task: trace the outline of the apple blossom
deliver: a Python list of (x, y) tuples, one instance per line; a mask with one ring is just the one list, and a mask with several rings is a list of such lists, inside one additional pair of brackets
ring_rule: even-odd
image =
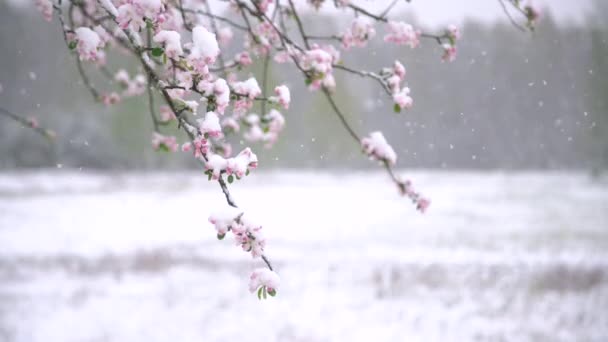
[(363, 17), (356, 17), (353, 21), (350, 28), (346, 30), (342, 37), (342, 44), (345, 49), (348, 49), (352, 47), (365, 47), (368, 41), (374, 37), (376, 33), (372, 23), (367, 19)]
[(75, 30), (77, 45), (77, 50), (81, 60), (87, 60), (94, 61), (98, 59), (98, 49), (102, 47), (103, 44), (98, 34), (94, 31), (87, 27), (80, 27)]
[(164, 51), (167, 56), (172, 59), (178, 59), (183, 52), (181, 45), (181, 37), (179, 33), (175, 31), (163, 30), (154, 35), (153, 41), (164, 45), (165, 49)]
[(395, 43), (401, 45), (407, 45), (412, 48), (416, 48), (419, 44), (419, 40), (421, 35), (421, 31), (414, 29), (411, 25), (404, 22), (399, 22), (391, 21), (388, 23), (389, 29), (389, 33), (384, 37), (384, 41), (389, 42)]
[(153, 132), (152, 145), (155, 150), (162, 150), (174, 152), (178, 151), (178, 145), (175, 136), (165, 136), (157, 132)]
[(399, 108), (397, 109), (409, 109), (411, 108), (413, 104), (413, 100), (412, 99), (409, 95), (410, 91), (409, 87), (404, 87), (404, 88), (397, 92), (393, 93), (393, 100), (395, 103)]
[(211, 137), (215, 137), (219, 138), (223, 136), (222, 129), (217, 114), (211, 111), (206, 113), (205, 118), (196, 120), (199, 124), (199, 128), (202, 133), (207, 135)]
[(443, 44), (442, 47), (444, 51), (443, 55), (442, 56), (442, 61), (445, 62), (451, 62), (455, 60), (456, 56), (457, 50), (455, 46), (450, 44)]
[(35, 0), (35, 4), (37, 9), (41, 12), (45, 20), (50, 22), (52, 20), (53, 4), (51, 0)]
[(288, 87), (284, 85), (279, 86), (275, 87), (274, 91), (277, 96), (276, 100), (282, 107), (288, 110), (291, 99), (290, 92)]
[(365, 153), (371, 158), (381, 161), (384, 161), (390, 165), (394, 165), (396, 162), (397, 156), (393, 149), (387, 142), (381, 132), (377, 131), (370, 133), (370, 137), (366, 137), (361, 140), (361, 144)]
[(278, 275), (273, 271), (265, 268), (256, 268), (252, 273), (250, 277), (249, 287), (249, 291), (252, 293), (258, 290), (258, 298), (266, 297), (266, 293), (274, 297), (280, 285), (280, 279)]
[(216, 35), (210, 32), (204, 26), (196, 26), (192, 31), (192, 44), (191, 51), (188, 57), (190, 62), (198, 72), (206, 74), (208, 70), (206, 68), (208, 64), (213, 64), (220, 52), (218, 43), (216, 39)]

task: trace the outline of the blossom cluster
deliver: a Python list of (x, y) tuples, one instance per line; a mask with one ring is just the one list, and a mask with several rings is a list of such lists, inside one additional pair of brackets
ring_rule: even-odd
[(368, 41), (374, 37), (376, 33), (372, 23), (367, 19), (363, 17), (358, 17), (353, 20), (351, 25), (342, 36), (342, 44), (345, 49), (348, 49), (352, 47), (365, 47)]
[[(236, 245), (246, 252), (251, 254), (254, 259), (263, 257), (266, 241), (262, 231), (262, 226), (256, 224), (249, 220), (243, 213), (238, 213), (237, 208), (226, 208), (225, 210), (212, 214), (209, 218), (209, 222), (215, 226), (218, 239), (223, 240), (228, 233), (232, 233)], [(258, 298), (262, 297), (266, 298), (266, 294), (275, 296), (280, 284), (279, 276), (272, 270), (265, 268), (258, 268), (252, 272), (250, 278), (249, 289), (252, 293), (258, 290)]]
[[(35, 0), (35, 5), (46, 20), (52, 20), (54, 12), (62, 24), (65, 41), (77, 59), (84, 84), (98, 100), (107, 105), (117, 104), (126, 98), (145, 95), (154, 126), (151, 144), (156, 151), (174, 152), (180, 149), (193, 155), (210, 179), (218, 180), (229, 204), (234, 205), (226, 185), (242, 178), (258, 167), (258, 158), (250, 147), (245, 146), (235, 155), (230, 141), (254, 143), (270, 147), (276, 143), (287, 122), (281, 111), (289, 109), (292, 97), (289, 87), (281, 83), (269, 85), (266, 66), (261, 84), (248, 67), (257, 59), (264, 62), (291, 63), (299, 71), (310, 91), (322, 90), (332, 101), (332, 92), (337, 88), (335, 72), (347, 72), (379, 81), (394, 102), (394, 110), (410, 109), (414, 104), (406, 80), (406, 69), (399, 60), (377, 73), (346, 66), (340, 56), (353, 48), (364, 48), (376, 35), (376, 29), (384, 31), (383, 41), (413, 48), (419, 46), (421, 38), (431, 38), (439, 43), (443, 51), (442, 60), (451, 62), (456, 56), (456, 42), (462, 36), (457, 27), (451, 25), (439, 34), (427, 34), (405, 22), (387, 19), (387, 13), (374, 15), (349, 0), (307, 0), (309, 5), (317, 9), (326, 4), (355, 15), (348, 26), (331, 35), (319, 36), (308, 35), (298, 15), (298, 8), (291, 3), (269, 0), (230, 0), (226, 8), (233, 16), (210, 12), (214, 8), (206, 1), (130, 0), (66, 0), (63, 5), (47, 0)], [(230, 232), (239, 246), (256, 258), (262, 257), (269, 268), (255, 270), (250, 279), (250, 291), (258, 290), (258, 297), (275, 296), (280, 281), (263, 255), (266, 242), (260, 227), (250, 222), (241, 214), (232, 213), (227, 216), (210, 216), (220, 239)], [(413, 190), (409, 182), (402, 182), (393, 175), (391, 168), (396, 164), (397, 155), (379, 130), (359, 140), (365, 154), (386, 167), (402, 193), (412, 200), (420, 211), (425, 211), (430, 202)], [(113, 63), (105, 63), (111, 50), (134, 58), (139, 64), (137, 71), (115, 68)], [(83, 63), (87, 62), (109, 79), (109, 83), (92, 84)], [(534, 7), (522, 7), (529, 22), (534, 23), (540, 14)], [(184, 133), (183, 137), (167, 135), (166, 126), (178, 128)], [(343, 123), (357, 141), (360, 137), (343, 118)], [(234, 39), (233, 29), (244, 32), (242, 39)], [(341, 115), (333, 101), (335, 114)], [(227, 50), (235, 54), (227, 57)]]

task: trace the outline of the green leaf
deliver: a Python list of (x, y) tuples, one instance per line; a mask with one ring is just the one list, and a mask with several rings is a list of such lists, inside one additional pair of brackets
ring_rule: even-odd
[(159, 47), (154, 47), (156, 48), (152, 48), (151, 52), (154, 57), (159, 57), (164, 54), (164, 49), (163, 49)]
[(393, 109), (395, 113), (399, 113), (401, 112), (401, 108), (398, 104), (394, 104), (394, 105)]
[(163, 143), (161, 143), (158, 148), (158, 151), (165, 152), (169, 152), (169, 150), (168, 146)]
[(273, 297), (276, 296), (276, 290), (272, 289), (270, 290), (268, 290), (268, 294)]
[(258, 299), (261, 300), (262, 295), (262, 291), (263, 287), (260, 287), (257, 292)]
[(219, 234), (218, 232), (217, 236), (218, 240), (223, 240), (225, 236), (225, 234)]
[(267, 299), (267, 290), (265, 286), (263, 288), (263, 295), (264, 299)]
[(163, 64), (167, 64), (167, 55), (165, 54), (163, 54)]
[(228, 183), (231, 183), (229, 184), (233, 183), (234, 179), (233, 175), (229, 175), (231, 176), (228, 176), (227, 181), (228, 179)]
[(210, 173), (212, 172), (208, 173), (208, 180), (210, 181), (212, 178), (212, 173)]
[(248, 176), (250, 172), (249, 169), (247, 169), (245, 175)]
[(68, 46), (70, 50), (72, 50), (76, 48), (77, 47), (77, 43), (76, 41), (72, 41), (70, 42), (69, 42)]
[(307, 86), (311, 84), (312, 82), (313, 81), (309, 78), (306, 78), (305, 81), (305, 83)]

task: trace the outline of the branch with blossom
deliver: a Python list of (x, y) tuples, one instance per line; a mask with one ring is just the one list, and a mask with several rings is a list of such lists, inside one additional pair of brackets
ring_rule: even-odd
[(4, 116), (17, 122), (23, 126), (31, 129), (38, 134), (39, 134), (50, 141), (54, 141), (56, 134), (55, 132), (49, 129), (40, 126), (39, 122), (38, 122), (37, 118), (31, 116), (27, 117), (23, 117), (16, 114), (4, 108), (0, 107), (0, 115)]
[[(209, 178), (219, 184), (228, 205), (225, 212), (211, 214), (209, 219), (221, 241), (230, 233), (238, 246), (267, 267), (254, 270), (250, 278), (250, 291), (257, 292), (259, 298), (277, 295), (279, 279), (265, 253), (266, 243), (261, 225), (251, 221), (246, 213), (238, 208), (228, 185), (247, 176), (258, 167), (258, 157), (249, 146), (236, 153), (225, 137), (239, 134), (246, 142), (261, 142), (270, 148), (280, 137), (286, 121), (281, 112), (288, 110), (292, 96), (288, 87), (281, 84), (268, 84), (269, 63), (291, 63), (300, 73), (311, 92), (320, 92), (328, 100), (333, 112), (364, 154), (382, 166), (400, 194), (409, 198), (420, 212), (426, 211), (431, 201), (414, 190), (411, 181), (401, 179), (394, 171), (398, 156), (379, 130), (365, 136), (359, 135), (349, 123), (333, 96), (337, 85), (333, 70), (375, 80), (394, 102), (393, 109), (396, 113), (410, 109), (414, 104), (406, 78), (406, 67), (398, 60), (389, 60), (388, 66), (378, 71), (359, 70), (344, 64), (340, 56), (356, 48), (363, 48), (382, 31), (384, 42), (416, 48), (422, 39), (431, 39), (443, 47), (442, 61), (452, 62), (456, 57), (456, 44), (461, 35), (458, 28), (451, 25), (438, 34), (425, 33), (409, 24), (392, 18), (391, 13), (399, 3), (394, 0), (381, 13), (375, 14), (350, 0), (333, 0), (333, 6), (352, 18), (352, 22), (341, 31), (319, 36), (309, 34), (301, 17), (302, 10), (291, 0), (240, 0), (218, 1), (228, 6), (224, 13), (214, 13), (209, 1), (157, 0), (36, 0), (36, 6), (49, 22), (55, 15), (60, 24), (66, 46), (73, 54), (85, 86), (96, 100), (106, 105), (116, 105), (126, 97), (145, 96), (153, 129), (151, 144), (156, 151), (191, 153)], [(127, 53), (138, 63), (140, 72), (133, 73), (123, 69), (112, 71), (105, 65), (112, 49)], [(89, 73), (95, 70), (112, 81), (112, 87), (98, 89), (90, 81)], [(225, 49), (233, 43), (234, 31), (242, 34), (244, 44), (236, 56), (228, 56)], [(163, 134), (163, 127), (175, 124), (185, 134), (185, 142), (179, 143), (180, 137)], [(248, 69), (255, 59), (261, 61), (263, 66), (261, 85)], [(309, 0), (306, 5), (318, 10), (324, 0)], [(529, 21), (533, 13), (522, 7)], [(519, 8), (519, 0), (510, 0), (510, 4)], [(253, 109), (256, 103), (260, 104), (258, 113)]]

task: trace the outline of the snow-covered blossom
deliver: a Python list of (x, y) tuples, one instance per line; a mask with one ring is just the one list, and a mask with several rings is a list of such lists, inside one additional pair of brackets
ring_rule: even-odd
[(409, 96), (410, 90), (408, 87), (405, 87), (399, 91), (394, 93), (393, 96), (393, 101), (398, 105), (400, 109), (409, 109), (412, 107), (413, 103), (413, 99)]
[(389, 29), (389, 33), (384, 36), (384, 41), (389, 42), (395, 43), (401, 45), (407, 45), (412, 48), (418, 47), (421, 31), (413, 28), (413, 26), (404, 22), (400, 22), (390, 21), (388, 24)]
[(342, 44), (345, 49), (348, 49), (354, 46), (357, 47), (366, 47), (367, 41), (371, 39), (375, 36), (376, 32), (373, 26), (373, 23), (361, 16), (355, 18), (352, 23), (350, 28), (342, 35)]
[(214, 225), (218, 235), (221, 239), (229, 230), (231, 226), (235, 221), (240, 220), (240, 217), (242, 217), (242, 212), (239, 211), (239, 209), (232, 207), (226, 207), (221, 211), (217, 211), (211, 214), (207, 221)]
[(42, 14), (45, 20), (50, 22), (52, 20), (53, 4), (51, 0), (36, 0), (35, 3), (36, 7)]
[(277, 273), (266, 268), (258, 268), (253, 271), (250, 277), (249, 288), (249, 292), (253, 293), (261, 288), (265, 291), (272, 296), (275, 296), (278, 289), (280, 285), (280, 279)]
[(276, 95), (277, 95), (276, 100), (282, 107), (288, 110), (291, 99), (290, 92), (288, 87), (284, 85), (280, 85), (280, 86), (275, 87), (274, 91)]
[(244, 176), (249, 169), (255, 169), (257, 166), (257, 156), (252, 152), (250, 148), (245, 148), (236, 156), (227, 160), (226, 173), (229, 175), (233, 174), (240, 178)]
[(333, 47), (321, 48), (317, 47), (305, 52), (300, 58), (300, 66), (305, 70), (314, 72), (310, 84), (310, 90), (316, 90), (323, 86), (329, 89), (333, 89), (335, 86), (335, 80), (332, 74), (333, 64), (339, 56), (334, 53)]
[(221, 156), (217, 154), (207, 154), (207, 160), (205, 164), (205, 170), (211, 171), (211, 177), (215, 180), (219, 179), (221, 172), (225, 170), (227, 166), (227, 160)]
[(192, 41), (193, 39), (190, 55), (187, 57), (190, 62), (199, 73), (206, 73), (207, 65), (214, 63), (220, 52), (219, 46), (215, 35), (202, 26), (195, 26), (192, 32)]
[(369, 134), (371, 135), (362, 139), (361, 142), (364, 151), (370, 158), (386, 162), (390, 165), (394, 165), (396, 162), (397, 156), (392, 147), (388, 144), (383, 135), (380, 131), (376, 131)]
[(148, 19), (152, 21), (156, 21), (157, 17), (163, 9), (163, 5), (161, 0), (126, 0), (118, 9), (117, 19), (119, 27), (123, 29), (131, 28), (137, 32), (146, 26), (145, 19)]
[(152, 144), (153, 148), (158, 151), (159, 150), (171, 151), (174, 152), (178, 150), (178, 146), (175, 136), (165, 136), (157, 132), (153, 132)]
[(261, 95), (262, 92), (260, 88), (256, 79), (252, 77), (242, 82), (236, 82), (232, 85), (234, 92), (240, 95), (248, 97), (249, 99), (253, 99)]
[(457, 50), (456, 46), (449, 44), (443, 44), (442, 46), (444, 53), (443, 51), (442, 60), (444, 62), (451, 62), (455, 60), (457, 52)]
[(103, 44), (98, 34), (94, 31), (87, 27), (80, 27), (75, 30), (77, 45), (77, 50), (81, 60), (85, 60), (96, 61), (99, 56), (98, 49), (102, 47)]
[(199, 128), (202, 133), (212, 137), (218, 137), (218, 138), (223, 136), (221, 127), (218, 116), (215, 112), (209, 111), (211, 112), (207, 112), (205, 118), (197, 120), (199, 124)]
[(221, 114), (223, 114), (230, 101), (230, 89), (227, 83), (224, 79), (220, 78), (215, 81), (213, 85), (213, 91), (216, 97), (216, 103), (217, 107), (216, 110)]
[(160, 44), (163, 44), (165, 48), (165, 53), (168, 58), (174, 59), (178, 59), (183, 53), (181, 42), (181, 37), (179, 33), (175, 31), (162, 30), (153, 37), (153, 41)]

